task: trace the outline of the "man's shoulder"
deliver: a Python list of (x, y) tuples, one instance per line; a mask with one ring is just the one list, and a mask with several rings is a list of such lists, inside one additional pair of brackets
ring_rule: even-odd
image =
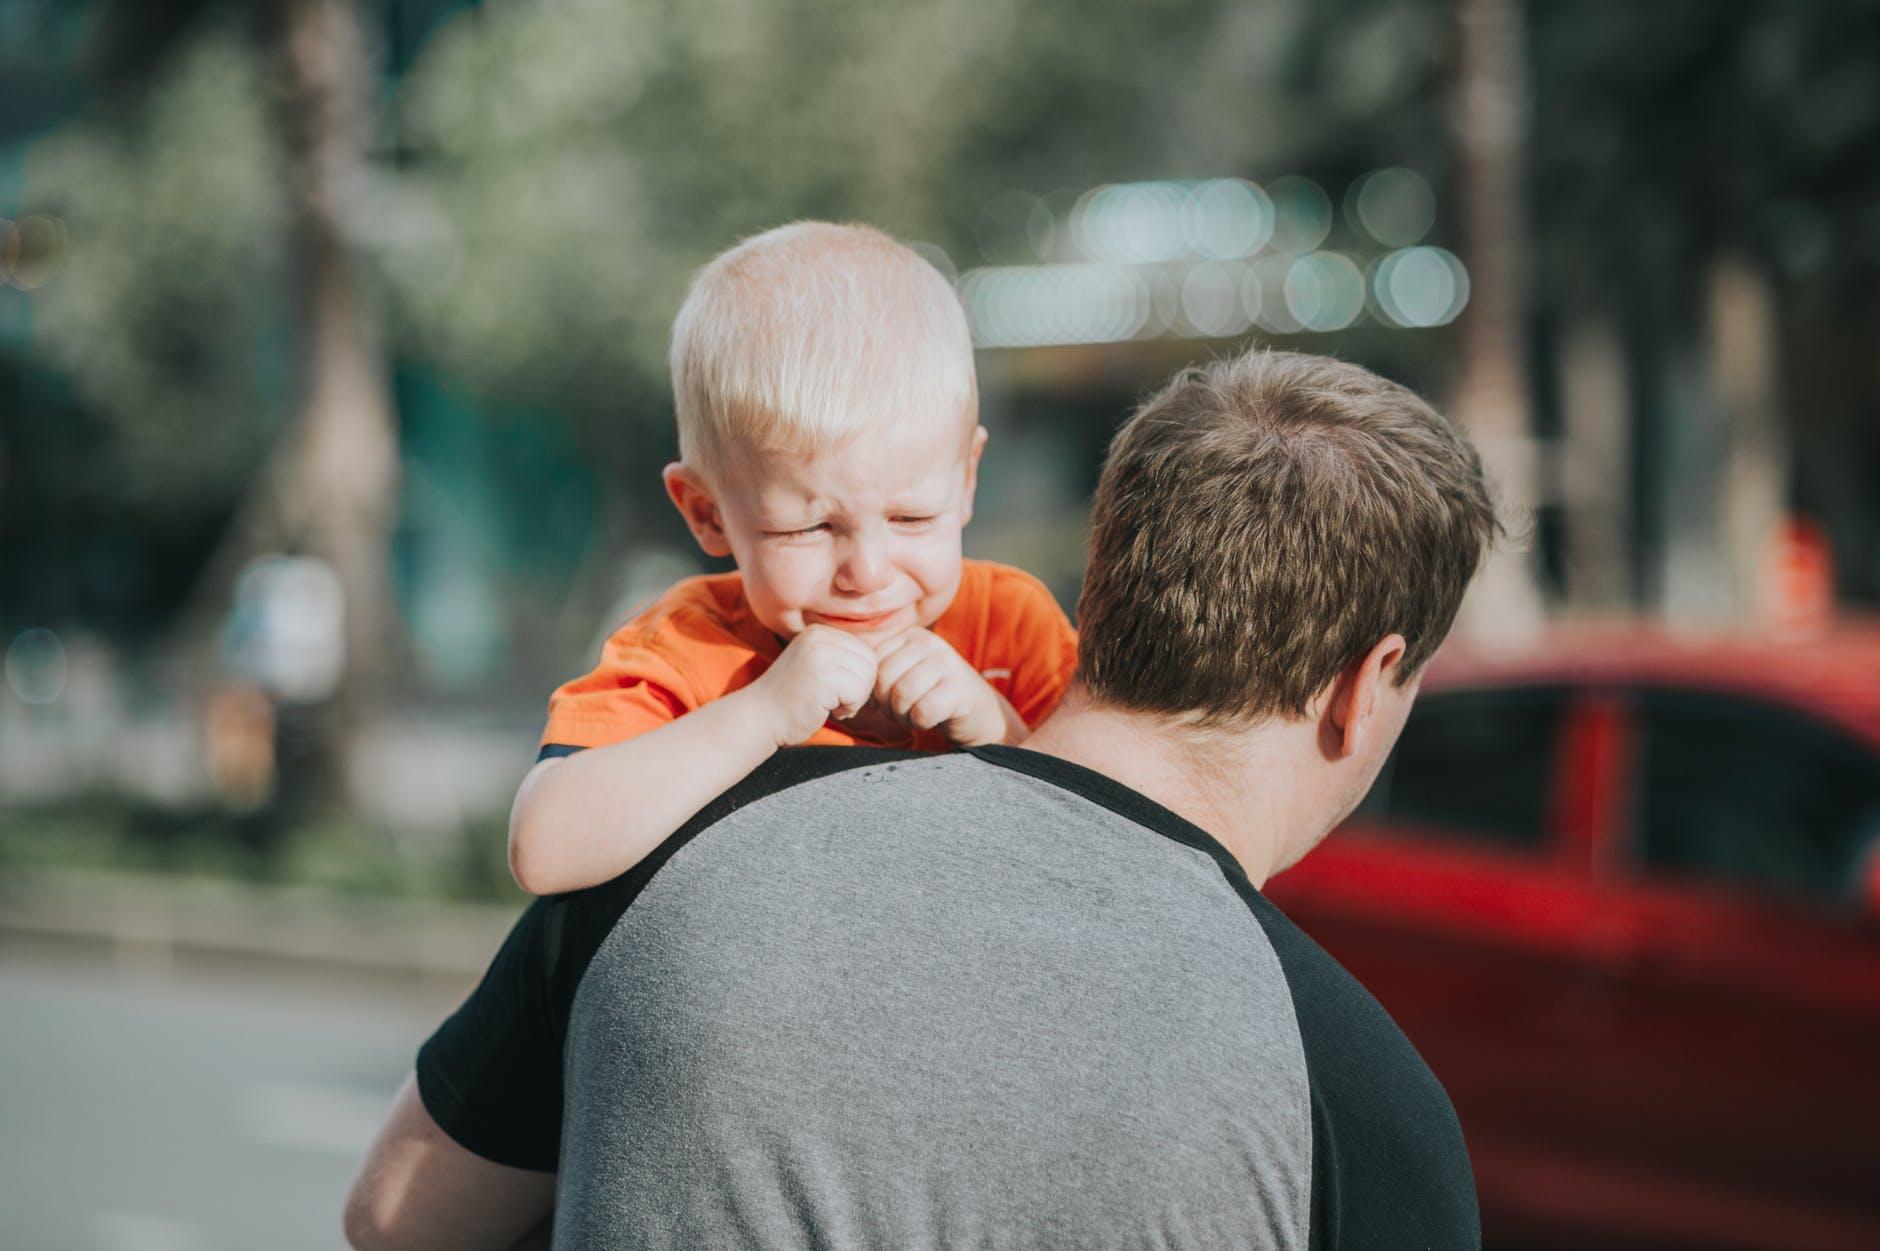
[(612, 881), (556, 898), (558, 904), (619, 912), (680, 848), (723, 820), (759, 801), (795, 787), (854, 770), (866, 770), (885, 764), (932, 759), (928, 754), (903, 749), (845, 746), (805, 746), (782, 749), (711, 801), (635, 867)]
[(1447, 1093), (1407, 1037), (1364, 986), (1259, 892), (1246, 885), (1241, 891), (1280, 963), (1291, 992), (1311, 1084), (1316, 1166), (1336, 1173), (1336, 1185), (1315, 1188), (1315, 1215), (1315, 1245), (1480, 1246), (1480, 1235), (1473, 1176), (1459, 1123)]

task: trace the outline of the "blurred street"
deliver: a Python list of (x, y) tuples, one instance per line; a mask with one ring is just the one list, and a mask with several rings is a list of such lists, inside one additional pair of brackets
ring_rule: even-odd
[(117, 970), (105, 963), (31, 957), (0, 947), (0, 1177), (0, 1246), (21, 1251), (306, 1251), (341, 1248), (340, 1205), (357, 1164), (421, 1038), (450, 1006), (448, 998), (413, 997), (334, 981), (282, 980), (259, 974), (149, 974)]
[(542, 742), (551, 694), (594, 668), (619, 627), (684, 579), (731, 566), (699, 547), (661, 482), (679, 447), (671, 331), (694, 272), (735, 241), (799, 218), (865, 222), (908, 244), (948, 282), (970, 329), (982, 432), (964, 554), (1024, 569), (1075, 617), (1094, 488), (1113, 431), (1177, 371), (1261, 346), (1357, 363), (1428, 398), (1479, 450), (1505, 531), (1427, 670), (1399, 741), (1354, 817), (1265, 893), (1377, 997), (1447, 1089), (1469, 1145), (1489, 1247), (1867, 1251), (1880, 1235), (1880, 356), (1880, 0), (1662, 0), (1649, 6), (1534, 0), (1194, 0), (1190, 3), (654, 5), (636, 0), (0, 0), (0, 1251), (277, 1251), (341, 1247), (342, 1194), (419, 1043), (470, 986), (525, 903), (508, 858), (512, 804)]

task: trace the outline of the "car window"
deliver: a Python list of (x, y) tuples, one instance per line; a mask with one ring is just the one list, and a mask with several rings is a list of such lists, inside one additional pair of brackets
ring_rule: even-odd
[(1864, 863), (1880, 833), (1880, 761), (1836, 728), (1794, 711), (1758, 701), (1709, 692), (1656, 691), (1640, 694), (1642, 809), (1634, 836), (1638, 860), (1646, 869), (1673, 876), (1720, 880), (1774, 894), (1844, 908), (1858, 902)]
[(1400, 740), (1358, 813), (1383, 828), (1513, 847), (1538, 848), (1547, 840), (1553, 767), (1566, 694), (1555, 687), (1494, 690), (1427, 692), (1415, 704)]

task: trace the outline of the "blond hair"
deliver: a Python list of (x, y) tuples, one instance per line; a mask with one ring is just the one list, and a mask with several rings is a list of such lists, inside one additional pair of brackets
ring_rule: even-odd
[(708, 472), (736, 447), (818, 449), (837, 445), (866, 427), (940, 417), (976, 425), (977, 397), (971, 338), (962, 306), (948, 281), (914, 250), (868, 226), (802, 221), (748, 238), (714, 259), (697, 275), (674, 322), (670, 358), (681, 459)]
[(1470, 580), (1499, 527), (1475, 449), (1415, 393), (1355, 365), (1310, 355), (1256, 350), (1235, 359), (1186, 370), (1142, 406), (1112, 442), (1094, 502), (1089, 564), (1079, 604), (1079, 677), (1098, 701), (1217, 726), (1306, 711), (1310, 700), (1375, 643), (1394, 632), (1408, 640), (1398, 681), (1416, 673), (1444, 639)]

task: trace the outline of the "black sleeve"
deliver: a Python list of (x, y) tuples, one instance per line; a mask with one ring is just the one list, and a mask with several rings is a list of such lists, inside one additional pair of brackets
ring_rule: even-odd
[(993, 746), (968, 749), (986, 760), (1061, 784), (1129, 819), (1209, 855), (1257, 920), (1280, 963), (1294, 1007), (1307, 1066), (1313, 1146), (1310, 1248), (1317, 1251), (1480, 1251), (1481, 1235), (1474, 1180), (1457, 1116), (1446, 1093), (1402, 1031), (1358, 981), (1253, 887), (1232, 855), (1206, 832), (1110, 778), (1022, 748)]
[(1382, 1251), (1476, 1251), (1482, 1244), (1474, 1180), (1459, 1122), (1445, 1090), (1382, 1006), (1340, 965), (1243, 879), (1234, 883), (1261, 924), (1279, 959), (1292, 995), (1308, 1067), (1313, 1126), (1312, 1249)]
[[(623, 914), (666, 862), (694, 837), (744, 805), (799, 784), (845, 770), (919, 757), (907, 751), (842, 747), (785, 749), (716, 799), (632, 869), (612, 881), (582, 891), (536, 900), (516, 923), (478, 987), (420, 1048), (416, 1068), (419, 1093), (433, 1120), (461, 1146), (492, 1162), (541, 1171), (557, 1169), (563, 1106), (563, 1049), (573, 1002), (590, 961)], [(542, 753), (566, 755), (581, 749), (550, 745)]]
[(576, 754), (586, 749), (579, 746), (555, 743), (548, 743), (541, 746), (536, 757), (536, 763), (553, 758), (562, 758)]
[(422, 1046), (415, 1065), (419, 1094), (429, 1114), (453, 1140), (478, 1156), (507, 1166), (553, 1172), (557, 1163), (562, 1112), (562, 1044), (565, 1026), (551, 1007), (557, 916), (553, 900), (537, 900), (521, 915), (477, 988)]

